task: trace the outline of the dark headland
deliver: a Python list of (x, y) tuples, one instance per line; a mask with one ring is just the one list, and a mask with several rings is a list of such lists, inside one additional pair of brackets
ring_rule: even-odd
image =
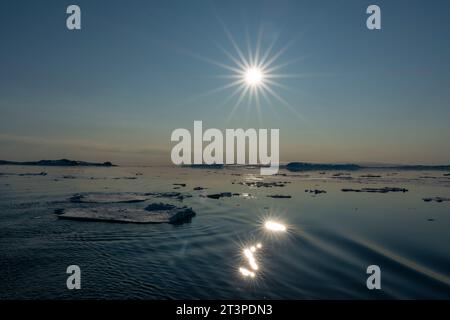
[(111, 167), (116, 166), (110, 162), (97, 163), (91, 162), (80, 161), (64, 159), (59, 160), (42, 160), (38, 161), (20, 162), (12, 161), (0, 160), (0, 165), (10, 165), (33, 166), (62, 166), (66, 167), (83, 166), (107, 167)]

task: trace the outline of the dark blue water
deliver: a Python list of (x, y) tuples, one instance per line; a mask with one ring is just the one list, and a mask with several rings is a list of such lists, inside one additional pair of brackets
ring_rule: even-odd
[[(42, 168), (5, 166), (0, 168), (0, 182), (0, 299), (314, 299), (334, 298), (347, 299), (450, 298), (450, 202), (424, 202), (421, 198), (435, 196), (450, 197), (450, 179), (439, 172), (411, 172), (394, 175), (388, 172), (376, 172), (382, 178), (359, 178), (363, 173), (351, 173), (353, 179), (335, 178), (332, 172), (322, 174), (315, 172), (299, 175), (261, 177), (246, 169), (218, 170), (150, 168)], [(191, 206), (197, 213), (190, 223), (178, 225), (164, 224), (144, 225), (60, 220), (53, 210), (87, 205), (74, 204), (68, 200), (74, 193), (157, 192), (178, 191), (193, 195), (178, 204)], [(254, 278), (244, 276), (238, 271), (240, 267), (250, 268), (242, 250), (258, 243), (263, 246), (254, 254), (258, 267)], [(377, 264), (381, 269), (382, 290), (368, 290), (366, 286), (366, 267)], [(81, 267), (81, 290), (67, 290), (66, 285), (66, 267), (73, 264)], [(410, 191), (403, 193), (364, 193), (342, 192), (341, 188), (361, 188), (368, 187), (405, 187)], [(284, 187), (254, 188), (238, 183), (256, 180), (265, 181), (289, 181)], [(210, 199), (200, 195), (228, 191), (248, 194), (252, 196)], [(263, 227), (268, 218), (283, 223), (287, 228), (286, 232), (275, 233)], [(47, 176), (17, 176), (10, 173), (27, 173), (45, 171)], [(292, 195), (291, 199), (274, 199), (266, 196), (275, 194)], [(304, 189), (320, 189), (328, 192), (314, 196)], [(172, 183), (187, 183), (186, 187), (174, 191)], [(203, 191), (192, 191), (197, 186), (209, 188)], [(144, 206), (149, 203), (137, 203), (124, 206)], [(135, 176), (137, 179), (116, 179)], [(174, 200), (160, 199), (170, 203)]]

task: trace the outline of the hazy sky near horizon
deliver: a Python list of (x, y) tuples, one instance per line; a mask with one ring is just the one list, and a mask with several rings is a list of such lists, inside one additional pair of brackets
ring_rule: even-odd
[[(0, 159), (17, 160), (35, 160), (45, 158), (68, 158), (92, 161), (111, 161), (119, 163), (153, 164), (170, 162), (171, 132), (178, 127), (193, 130), (193, 120), (202, 120), (205, 128), (280, 128), (281, 161), (420, 163), (437, 164), (450, 163), (450, 18), (450, 1), (403, 0), (391, 1), (275, 0), (177, 1), (173, 0), (131, 1), (104, 0), (42, 1), (7, 0), (0, 3)], [(276, 40), (270, 56), (285, 48), (273, 64), (283, 66), (275, 73), (290, 76), (278, 80), (281, 85), (271, 87), (290, 107), (272, 97), (269, 102), (261, 98), (259, 112), (254, 102), (243, 101), (227, 122), (238, 96), (230, 97), (234, 89), (214, 90), (233, 81), (221, 76), (233, 73), (210, 61), (235, 65), (222, 49), (237, 55), (225, 31), (231, 34), (246, 55), (248, 42), (253, 52), (261, 29), (261, 48), (263, 52)], [(82, 31), (69, 31), (66, 27), (66, 7), (77, 3), (82, 9)], [(382, 12), (382, 31), (371, 31), (366, 28), (366, 7), (371, 4), (380, 5)]]

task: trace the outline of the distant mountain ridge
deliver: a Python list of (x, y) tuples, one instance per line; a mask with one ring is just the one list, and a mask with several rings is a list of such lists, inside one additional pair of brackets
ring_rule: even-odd
[(0, 165), (13, 165), (34, 166), (86, 166), (109, 167), (116, 166), (109, 161), (107, 162), (99, 163), (80, 161), (65, 159), (61, 159), (59, 160), (44, 160), (36, 161), (20, 162), (12, 161), (0, 160)]

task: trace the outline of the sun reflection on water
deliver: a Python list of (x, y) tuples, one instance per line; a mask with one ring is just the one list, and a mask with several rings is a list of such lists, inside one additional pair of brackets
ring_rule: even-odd
[(247, 277), (253, 278), (256, 276), (256, 272), (259, 270), (259, 266), (255, 255), (258, 250), (262, 248), (262, 244), (261, 243), (257, 243), (257, 244), (249, 246), (244, 248), (242, 252), (246, 262), (248, 264), (249, 268), (241, 267), (239, 268), (239, 272), (240, 272), (242, 276)]
[(271, 220), (269, 220), (264, 223), (264, 226), (267, 230), (275, 232), (285, 232), (287, 229), (285, 225), (281, 223)]
[[(254, 252), (256, 251), (256, 247), (252, 247), (250, 249), (248, 248), (244, 249), (244, 256), (246, 257), (251, 268), (256, 271), (257, 269), (258, 271), (258, 266), (256, 262), (256, 260), (253, 253)], [(253, 248), (253, 250), (251, 249)]]
[[(242, 276), (248, 278), (255, 278), (261, 271), (259, 255), (259, 250), (261, 250), (263, 246), (261, 242), (257, 242), (253, 244), (243, 246), (242, 250), (242, 254), (246, 265), (248, 266), (244, 267), (240, 266), (239, 271)], [(288, 229), (287, 225), (281, 222), (277, 219), (266, 217), (262, 222), (261, 226), (263, 230), (267, 233), (271, 234), (276, 233), (285, 233)], [(259, 234), (260, 237), (264, 238), (264, 234)]]
[(255, 273), (245, 268), (241, 267), (242, 268), (239, 268), (240, 273), (245, 277), (249, 277), (253, 278), (255, 277)]

